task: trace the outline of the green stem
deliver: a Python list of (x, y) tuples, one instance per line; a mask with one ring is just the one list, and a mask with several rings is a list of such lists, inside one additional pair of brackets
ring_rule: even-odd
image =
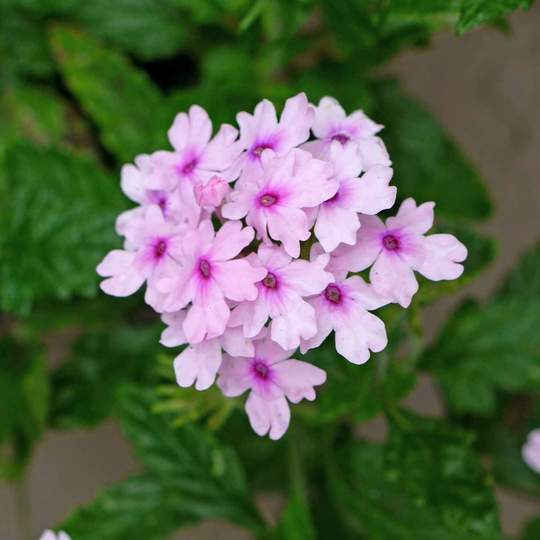
[(24, 477), (14, 483), (15, 506), (17, 525), (20, 540), (32, 540), (31, 527), (31, 513), (29, 497), (26, 481)]
[(291, 493), (295, 495), (300, 501), (307, 505), (306, 484), (304, 472), (301, 459), (298, 441), (298, 434), (296, 428), (290, 429), (290, 433), (288, 441), (289, 471), (289, 477)]

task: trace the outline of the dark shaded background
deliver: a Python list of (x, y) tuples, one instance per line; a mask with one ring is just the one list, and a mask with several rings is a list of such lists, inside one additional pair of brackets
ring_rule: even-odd
[[(500, 252), (495, 264), (464, 291), (483, 296), (493, 288), (500, 277), (540, 235), (540, 7), (537, 3), (529, 12), (515, 14), (511, 19), (513, 34), (510, 40), (501, 32), (487, 29), (470, 33), (458, 38), (449, 33), (437, 36), (431, 50), (407, 53), (398, 57), (385, 72), (399, 75), (408, 91), (423, 101), (449, 131), (480, 170), (490, 189), (496, 208), (495, 217), (482, 227), (500, 241)], [(65, 434), (50, 432), (40, 444), (29, 474), (28, 488), (31, 501), (32, 530), (36, 538), (43, 529), (64, 519), (77, 505), (90, 501), (101, 488), (125, 477), (137, 467), (117, 426), (110, 422), (92, 431), (71, 431)], [(515, 533), (525, 518), (540, 511), (540, 502), (499, 489), (505, 532)], [(18, 540), (15, 515), (16, 495), (3, 484), (0, 488), (0, 540)], [(178, 539), (249, 539), (247, 534), (222, 523), (210, 523), (179, 533)], [(428, 379), (424, 379), (407, 402), (426, 414), (442, 414), (436, 391)], [(457, 298), (447, 298), (426, 312), (426, 322), (432, 334)], [(280, 507), (280, 501), (268, 495), (263, 504), (270, 514)], [(384, 427), (376, 422), (361, 428), (376, 437)], [(395, 178), (399, 184), (399, 170)]]

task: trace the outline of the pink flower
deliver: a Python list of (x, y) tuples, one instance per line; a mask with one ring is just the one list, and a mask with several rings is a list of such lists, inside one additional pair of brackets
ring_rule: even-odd
[(528, 466), (536, 472), (540, 474), (540, 429), (536, 429), (528, 434), (526, 443), (522, 446), (522, 455), (523, 459)]
[(255, 301), (241, 303), (232, 311), (229, 326), (243, 326), (246, 337), (253, 338), (261, 331), (269, 317), (273, 319), (270, 325), (271, 338), (285, 349), (292, 349), (299, 346), (301, 338), (307, 339), (313, 336), (317, 330), (314, 310), (302, 297), (320, 293), (332, 279), (332, 275), (323, 269), (329, 257), (324, 255), (313, 262), (298, 260), (293, 261), (281, 248), (261, 245), (257, 255), (250, 256), (249, 261), (253, 266), (264, 268), (267, 275), (257, 285), (259, 292)]
[(241, 148), (247, 150), (236, 163), (236, 168), (252, 171), (258, 167), (263, 150), (270, 149), (278, 155), (283, 155), (309, 138), (309, 132), (314, 116), (314, 108), (308, 101), (304, 92), (299, 94), (287, 100), (278, 123), (274, 105), (266, 99), (262, 100), (256, 107), (253, 115), (245, 112), (238, 113), (237, 120), (240, 127), (240, 136), (239, 141)]
[(413, 198), (408, 198), (401, 204), (397, 216), (386, 219), (386, 225), (376, 216), (362, 216), (356, 246), (337, 249), (335, 257), (342, 258), (342, 266), (348, 266), (349, 271), (358, 272), (373, 265), (370, 271), (370, 280), (376, 292), (407, 308), (418, 288), (418, 283), (413, 272), (416, 271), (433, 281), (456, 279), (463, 273), (462, 262), (467, 258), (467, 248), (453, 236), (448, 234), (423, 235), (432, 227), (434, 216), (434, 202), (428, 202), (417, 207)]
[(358, 147), (363, 160), (364, 171), (375, 165), (382, 165), (389, 166), (391, 163), (383, 141), (375, 135), (384, 127), (370, 120), (360, 109), (347, 116), (339, 102), (331, 97), (323, 97), (320, 101), (315, 114), (312, 130), (317, 140), (311, 141), (304, 146), (316, 157), (323, 157), (327, 155), (332, 142), (336, 141), (345, 146), (352, 144)]
[(130, 250), (111, 250), (97, 267), (97, 272), (100, 276), (108, 278), (101, 282), (101, 289), (108, 294), (121, 297), (128, 296), (136, 292), (147, 280), (148, 286), (145, 299), (150, 305), (154, 306), (157, 293), (155, 287), (158, 280), (162, 275), (177, 271), (176, 259), (180, 252), (180, 236), (184, 229), (165, 221), (162, 211), (158, 206), (152, 205), (146, 209), (139, 225), (131, 230), (129, 240)]
[(300, 351), (303, 353), (322, 344), (329, 334), (334, 330), (336, 350), (349, 361), (356, 364), (366, 363), (370, 356), (370, 351), (379, 352), (387, 346), (387, 338), (384, 324), (379, 318), (367, 311), (376, 309), (388, 303), (386, 299), (380, 296), (358, 276), (354, 276), (347, 279), (338, 279), (327, 285), (322, 293), (307, 300), (315, 308), (318, 332), (311, 338), (302, 342)]
[(211, 211), (220, 206), (224, 198), (230, 190), (230, 186), (228, 185), (227, 181), (218, 175), (214, 175), (205, 183), (200, 181), (195, 184), (195, 197), (199, 205), (206, 210)]
[(226, 222), (215, 235), (211, 221), (203, 221), (196, 230), (187, 233), (182, 242), (182, 268), (161, 280), (159, 288), (166, 296), (162, 306), (164, 312), (175, 312), (192, 303), (182, 325), (188, 342), (193, 344), (222, 335), (229, 319), (230, 311), (226, 299), (238, 302), (255, 299), (258, 292), (255, 283), (261, 280), (266, 274), (265, 269), (252, 267), (246, 258), (234, 259), (253, 239), (254, 233), (251, 227), (242, 228), (241, 222)]
[(291, 257), (298, 257), (300, 252), (300, 242), (309, 238), (310, 234), (305, 208), (315, 207), (335, 194), (338, 187), (337, 181), (331, 179), (332, 170), (325, 162), (312, 158), (309, 153), (299, 150), (293, 150), (285, 156), (279, 156), (271, 151), (265, 151), (261, 156), (261, 171), (242, 182), (230, 195), (230, 202), (225, 204), (222, 209), (223, 217), (230, 219), (240, 219), (247, 216), (247, 223), (255, 228), (259, 237), (268, 243), (270, 238), (282, 242), (284, 248)]
[(175, 151), (157, 151), (150, 156), (150, 165), (146, 184), (149, 189), (168, 190), (174, 189), (184, 181), (194, 183), (198, 181), (205, 182), (217, 173), (222, 172), (233, 164), (242, 150), (236, 140), (238, 132), (232, 125), (223, 124), (218, 132), (212, 140), (212, 124), (205, 110), (194, 104), (187, 113), (178, 113), (168, 133), (169, 139)]
[(333, 197), (320, 205), (314, 231), (325, 251), (331, 252), (341, 243), (354, 245), (356, 241), (356, 232), (360, 227), (358, 213), (373, 215), (392, 206), (396, 197), (396, 188), (389, 185), (393, 172), (390, 167), (375, 165), (359, 178), (362, 171), (362, 160), (356, 146), (352, 145), (343, 146), (338, 142), (332, 142), (329, 153), (329, 161), (333, 167), (334, 177), (339, 182), (339, 188)]
[(193, 195), (192, 190), (185, 189), (185, 186), (181, 186), (171, 191), (161, 190), (151, 190), (146, 187), (146, 175), (144, 171), (148, 166), (148, 155), (139, 155), (135, 160), (135, 165), (129, 164), (123, 166), (121, 172), (121, 187), (123, 192), (133, 201), (141, 205), (119, 214), (116, 224), (117, 234), (128, 237), (133, 230), (139, 228), (148, 206), (153, 205), (157, 206), (161, 209), (164, 219), (172, 223), (187, 223), (194, 227), (198, 224), (200, 217), (200, 209)]
[(247, 359), (225, 355), (219, 372), (218, 385), (226, 396), (232, 397), (239, 396), (247, 390), (251, 390), (245, 406), (253, 430), (260, 436), (268, 434), (275, 440), (281, 438), (286, 431), (290, 421), (290, 411), (287, 399), (293, 403), (297, 403), (304, 399), (312, 401), (316, 397), (314, 387), (323, 384), (327, 378), (325, 372), (316, 366), (290, 358), (293, 352), (284, 350), (269, 339), (255, 341), (254, 357)]
[[(212, 385), (222, 361), (222, 348), (229, 354), (233, 356), (252, 357), (254, 353), (254, 348), (252, 342), (244, 336), (241, 328), (227, 328), (221, 336), (188, 346), (174, 359), (174, 367), (178, 385), (182, 387), (191, 387), (194, 383), (197, 390), (205, 390)], [(162, 315), (162, 319), (168, 326), (161, 335), (161, 343), (168, 347), (177, 347), (187, 343), (183, 325), (187, 312), (183, 310), (175, 313)]]

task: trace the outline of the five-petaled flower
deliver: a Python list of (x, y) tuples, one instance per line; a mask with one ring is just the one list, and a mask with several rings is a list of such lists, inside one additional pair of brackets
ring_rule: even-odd
[(250, 422), (255, 432), (261, 436), (269, 433), (270, 439), (279, 439), (287, 430), (290, 420), (290, 411), (287, 401), (298, 404), (303, 398), (312, 401), (316, 398), (314, 387), (323, 384), (326, 379), (326, 373), (321, 369), (308, 363), (291, 358), (293, 350), (286, 351), (268, 338), (254, 341), (254, 355), (250, 358), (242, 358), (225, 355), (219, 374), (218, 385), (226, 396), (235, 397), (251, 390), (245, 406)]

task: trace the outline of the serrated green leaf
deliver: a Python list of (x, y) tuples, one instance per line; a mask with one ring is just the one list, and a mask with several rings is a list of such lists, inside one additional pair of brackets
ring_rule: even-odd
[(53, 298), (65, 300), (76, 295), (92, 296), (96, 294), (98, 279), (94, 268), (108, 250), (118, 245), (113, 228), (116, 216), (125, 206), (117, 182), (102, 171), (93, 160), (54, 150), (41, 150), (27, 144), (18, 144), (8, 148), (5, 158), (5, 196), (0, 199), (0, 305), (2, 309), (20, 314), (28, 314), (35, 299)]
[(485, 219), (491, 215), (492, 205), (485, 187), (478, 173), (430, 113), (418, 103), (401, 92), (395, 84), (386, 82), (376, 85), (376, 98), (378, 102), (374, 118), (386, 126), (380, 134), (387, 145), (395, 171), (395, 181), (399, 187), (400, 198), (413, 197), (419, 202), (433, 201), (437, 203), (436, 211), (442, 216), (449, 218)]
[(109, 324), (106, 329), (88, 330), (74, 343), (68, 360), (52, 374), (53, 397), (49, 422), (55, 429), (70, 429), (76, 427), (95, 425), (112, 413), (116, 407), (118, 389), (123, 385), (147, 382), (154, 378), (156, 360), (159, 349), (159, 329), (155, 326), (129, 326), (123, 325), (113, 326)]
[(533, 4), (533, 0), (463, 0), (459, 19), (456, 26), (458, 33), (462, 34), (471, 29), (480, 25), (492, 23), (508, 15), (518, 9), (527, 9)]
[(537, 330), (540, 324), (540, 296), (536, 290), (539, 279), (540, 267), (537, 263), (540, 249), (536, 247), (522, 259), (497, 295), (484, 306), (470, 301), (462, 305), (447, 323), (435, 344), (424, 353), (423, 363), (434, 371), (454, 412), (461, 414), (469, 413), (487, 415), (496, 409), (498, 391), (540, 390), (540, 335)]
[(490, 488), (490, 480), (483, 469), (479, 457), (472, 451), (472, 435), (437, 420), (427, 419), (401, 413), (402, 426), (392, 425), (388, 442), (383, 445), (353, 441), (338, 453), (338, 466), (330, 465), (328, 474), (332, 490), (347, 522), (358, 534), (371, 540), (501, 540), (501, 535), (495, 498)]
[(425, 352), (425, 362), (433, 370), (444, 391), (452, 410), (459, 414), (469, 413), (487, 415), (495, 410), (497, 390), (511, 391), (540, 388), (540, 335), (536, 330), (540, 324), (540, 298), (531, 298), (529, 302), (517, 300), (496, 301), (483, 306), (469, 303), (463, 305), (446, 325), (435, 345)]
[(162, 485), (156, 477), (147, 472), (133, 477), (100, 493), (93, 502), (76, 510), (59, 528), (69, 533), (71, 537), (80, 540), (166, 540), (173, 532), (192, 521), (182, 512), (182, 499), (174, 490)]
[(189, 31), (184, 13), (177, 8), (174, 1), (132, 0), (117, 0), (112, 3), (107, 0), (95, 0), (81, 4), (75, 13), (75, 19), (96, 36), (106, 41), (119, 49), (135, 54), (140, 59), (150, 59), (172, 55), (184, 46), (189, 36)]
[(88, 114), (97, 125), (104, 145), (121, 162), (131, 161), (137, 154), (150, 152), (166, 145), (166, 132), (173, 118), (163, 96), (143, 71), (137, 69), (120, 53), (107, 49), (93, 38), (75, 29), (58, 25), (51, 31), (50, 42), (61, 72), (68, 86)]
[(20, 477), (31, 457), (34, 444), (41, 436), (45, 428), (48, 408), (49, 386), (43, 352), (34, 345), (29, 346), (17, 342), (10, 338), (2, 338), (0, 344), (0, 475), (9, 479), (16, 479)]
[(135, 386), (125, 390), (121, 404), (121, 416), (123, 427), (133, 445), (137, 456), (145, 466), (148, 472), (159, 479), (160, 484), (176, 491), (178, 504), (184, 514), (196, 519), (221, 517), (258, 532), (264, 527), (261, 519), (250, 497), (241, 465), (233, 450), (218, 443), (216, 439), (193, 424), (187, 424), (178, 429), (174, 430), (163, 415), (153, 412), (157, 397), (150, 391)]

